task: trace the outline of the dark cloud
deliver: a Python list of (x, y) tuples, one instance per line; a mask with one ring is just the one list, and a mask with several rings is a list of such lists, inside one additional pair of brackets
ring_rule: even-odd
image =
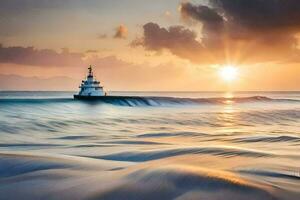
[(148, 23), (143, 26), (144, 32), (144, 37), (133, 41), (132, 45), (135, 46), (141, 45), (145, 47), (145, 49), (155, 51), (160, 51), (164, 49), (170, 50), (173, 54), (178, 56), (182, 58), (188, 58), (188, 59), (200, 62), (201, 57), (203, 56), (202, 53), (205, 53), (203, 45), (196, 39), (197, 37), (196, 33), (192, 31), (181, 26), (172, 26), (167, 29), (161, 27), (157, 24), (153, 23)]
[(114, 37), (114, 38), (125, 39), (126, 39), (128, 35), (128, 31), (127, 27), (123, 25), (119, 25), (115, 30), (116, 30)]
[(22, 66), (52, 67), (82, 67), (87, 66), (91, 64), (93, 65), (97, 65), (105, 67), (120, 66), (124, 64), (124, 62), (118, 59), (114, 56), (99, 57), (96, 50), (88, 50), (83, 53), (77, 53), (71, 52), (67, 49), (63, 48), (60, 53), (50, 49), (37, 49), (33, 47), (23, 47), (19, 46), (11, 47), (5, 47), (0, 44), (0, 63), (16, 64)]
[(214, 26), (218, 27), (223, 25), (223, 21), (224, 21), (223, 17), (217, 12), (211, 8), (202, 5), (196, 6), (188, 2), (184, 2), (186, 3), (182, 3), (180, 7), (180, 11), (182, 15), (183, 18), (189, 20), (190, 18), (201, 21), (205, 25), (210, 26)]
[(251, 57), (251, 53), (256, 52), (254, 58), (260, 61), (280, 60), (291, 59), (291, 57), (300, 57), (299, 50), (297, 48), (298, 42), (295, 36), (300, 30), (300, 21), (298, 20), (300, 17), (300, 1), (296, 0), (253, 0), (249, 1), (229, 0), (210, 0), (211, 6), (227, 19), (225, 25), (227, 30), (222, 34), (227, 36), (228, 44), (233, 44), (241, 41), (249, 44), (253, 46), (250, 50), (251, 52), (249, 57)]
[(39, 66), (71, 66), (81, 64), (83, 63), (84, 54), (80, 53), (75, 53), (71, 52), (70, 53), (68, 49), (64, 49), (59, 53), (53, 50), (47, 49), (38, 50), (33, 47), (22, 47), (18, 46), (12, 47), (5, 47), (0, 44), (0, 63), (9, 63), (26, 65)]
[(235, 23), (239, 25), (247, 27), (252, 30), (256, 30), (260, 31), (264, 30), (266, 31), (282, 29), (296, 28), (296, 29), (300, 28), (300, 1), (296, 0), (253, 0), (249, 1), (231, 0), (210, 0), (213, 7), (214, 7), (224, 14), (230, 22)]
[(260, 37), (275, 39), (276, 35), (280, 38), (282, 34), (288, 34), (298, 32), (300, 28), (300, 21), (298, 20), (300, 17), (300, 1), (296, 0), (253, 0), (249, 1), (231, 0), (210, 0), (211, 9), (201, 5), (197, 6), (190, 3), (182, 3), (181, 8), (181, 14), (184, 19), (189, 18), (201, 22), (204, 26), (203, 31), (212, 33), (212, 30), (221, 32), (226, 25), (226, 33), (229, 37), (239, 39), (248, 39)]
[(204, 45), (209, 48), (215, 47), (220, 48), (222, 45), (221, 37), (223, 33), (224, 29), (224, 22), (225, 24), (223, 17), (215, 10), (207, 6), (201, 5), (194, 5), (188, 2), (183, 2), (180, 7), (180, 11), (182, 18), (186, 21), (200, 21), (203, 25), (203, 30), (202, 34), (203, 40), (202, 39), (203, 45)]
[(146, 48), (153, 50), (160, 50), (162, 46), (163, 47), (166, 47), (171, 48), (174, 46), (183, 46), (181, 47), (188, 45), (190, 49), (191, 48), (201, 48), (201, 46), (196, 40), (196, 34), (193, 32), (181, 26), (173, 26), (168, 29), (162, 28), (158, 25), (154, 23), (148, 23), (143, 26), (144, 30), (145, 39), (144, 41)]
[[(168, 29), (146, 25), (144, 27), (144, 33), (143, 44), (146, 49), (156, 50), (162, 48), (168, 49), (174, 54), (192, 61), (196, 63), (201, 63), (211, 57), (217, 62), (224, 62), (235, 59), (238, 62), (263, 62), (283, 60), (299, 57), (298, 41), (295, 36), (300, 30), (300, 1), (296, 0), (253, 0), (249, 1), (233, 0), (210, 0), (208, 5), (197, 5), (187, 2), (181, 3), (180, 10), (181, 15), (191, 28), (196, 23), (202, 23), (201, 41), (196, 41), (196, 35), (194, 32), (192, 37), (188, 37), (190, 42), (184, 43), (187, 34), (180, 31), (176, 34), (170, 32), (171, 27)], [(196, 48), (192, 45), (191, 41), (195, 44), (202, 48)], [(188, 30), (181, 26), (180, 30)], [(183, 49), (187, 52), (182, 54)], [(178, 40), (182, 46), (180, 46)]]

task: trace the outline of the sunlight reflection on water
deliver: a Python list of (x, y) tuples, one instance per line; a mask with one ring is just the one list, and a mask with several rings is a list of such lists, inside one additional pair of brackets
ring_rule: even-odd
[[(141, 191), (148, 190), (155, 193), (155, 186), (166, 182), (179, 188), (182, 181), (187, 180), (186, 184), (197, 191), (196, 185), (209, 183), (207, 194), (211, 191), (227, 188), (236, 195), (240, 195), (241, 186), (240, 182), (244, 182), (247, 186), (245, 190), (255, 199), (268, 199), (273, 187), (283, 188), (288, 191), (296, 191), (299, 186), (299, 177), (296, 172), (299, 172), (300, 148), (300, 104), (296, 101), (277, 101), (276, 98), (297, 99), (299, 95), (294, 93), (289, 96), (285, 93), (280, 95), (265, 93), (266, 98), (256, 98), (257, 94), (250, 93), (240, 95), (252, 98), (242, 99), (233, 99), (240, 96), (231, 93), (225, 94), (226, 99), (213, 99), (215, 94), (208, 93), (208, 99), (203, 93), (179, 94), (173, 96), (179, 96), (196, 98), (202, 95), (202, 99), (195, 101), (189, 98), (184, 100), (176, 98), (151, 99), (155, 104), (143, 104), (138, 100), (136, 104), (89, 102), (75, 101), (67, 97), (70, 93), (60, 94), (56, 99), (52, 96), (50, 100), (44, 97), (54, 94), (43, 94), (41, 99), (37, 93), (38, 99), (28, 99), (29, 94), (19, 95), (14, 99), (12, 94), (6, 95), (0, 93), (0, 97), (4, 95), (6, 100), (0, 99), (0, 152), (0, 177), (12, 177), (27, 171), (44, 170), (48, 177), (52, 177), (47, 170), (64, 168), (74, 180), (76, 174), (70, 170), (76, 168), (79, 177), (87, 175), (92, 178), (95, 172), (102, 178), (108, 173), (114, 176), (120, 187), (129, 192), (127, 185), (134, 187), (143, 183), (145, 187)], [(112, 186), (113, 193), (95, 193), (102, 197), (115, 194), (126, 195), (116, 186)], [(237, 179), (226, 178), (228, 173)], [(106, 177), (105, 181), (109, 182), (113, 180)], [(216, 170), (215, 174), (208, 173), (212, 170)], [(6, 191), (0, 189), (0, 194)], [(128, 184), (121, 185), (122, 181)], [(152, 92), (150, 96), (156, 96)], [(52, 183), (48, 179), (47, 184)], [(82, 163), (83, 158), (87, 159)]]

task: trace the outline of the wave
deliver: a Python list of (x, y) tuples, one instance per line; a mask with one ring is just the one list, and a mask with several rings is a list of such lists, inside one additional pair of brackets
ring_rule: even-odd
[(269, 157), (276, 156), (265, 152), (256, 151), (244, 149), (231, 148), (211, 147), (196, 147), (194, 148), (182, 148), (170, 149), (155, 151), (146, 151), (142, 152), (138, 151), (132, 152), (123, 152), (100, 156), (91, 156), (91, 158), (120, 161), (137, 162), (142, 162), (161, 159), (166, 158), (178, 156), (189, 155), (203, 154), (219, 156), (228, 157), (240, 156), (241, 157)]
[[(236, 173), (182, 165), (170, 164), (163, 166), (157, 163), (153, 163), (150, 165), (135, 167), (109, 161), (97, 160), (87, 158), (59, 155), (61, 156), (16, 153), (14, 154), (6, 154), (0, 153), (0, 181), (3, 185), (0, 191), (0, 196), (4, 199), (101, 199), (113, 200), (114, 199), (129, 199), (134, 200), (143, 199), (147, 200), (154, 199), (161, 200), (178, 199), (206, 199), (210, 200), (223, 199), (235, 199), (246, 200), (250, 199), (263, 200), (273, 200), (277, 199), (277, 188), (273, 188), (263, 183), (256, 183), (248, 179), (241, 177)], [(288, 196), (289, 193), (285, 191), (280, 191)], [(285, 198), (290, 200), (299, 199), (298, 198)]]
[(50, 144), (46, 143), (48, 144), (40, 143), (42, 144), (36, 143), (4, 143), (6, 144), (0, 143), (0, 147), (41, 147), (39, 148), (44, 147), (60, 147), (64, 145), (56, 144)]
[(3, 178), (20, 175), (32, 172), (47, 170), (54, 169), (64, 169), (62, 168), (72, 167), (66, 162), (58, 162), (54, 161), (59, 159), (52, 159), (47, 157), (41, 156), (36, 156), (24, 154), (10, 154), (0, 153), (0, 179)]
[(186, 137), (184, 136), (191, 137), (205, 137), (210, 136), (210, 134), (195, 132), (190, 132), (184, 131), (186, 132), (166, 132), (148, 133), (142, 134), (135, 136), (138, 138), (155, 138), (172, 137)]
[(276, 198), (269, 190), (269, 188), (256, 185), (247, 180), (245, 180), (232, 174), (224, 172), (212, 172), (205, 170), (183, 166), (168, 166), (166, 167), (160, 167), (153, 169), (140, 169), (129, 174), (124, 178), (122, 183), (106, 191), (102, 191), (97, 194), (93, 195), (91, 199), (101, 199), (105, 200), (122, 199), (126, 199), (137, 200), (142, 199), (147, 200), (158, 199), (156, 200), (165, 199), (167, 200), (172, 199), (180, 200), (195, 199), (206, 199), (210, 200), (223, 199), (238, 199), (242, 200), (251, 199), (262, 200), (260, 199), (269, 200), (275, 200)]
[(289, 103), (293, 102), (298, 103), (300, 100), (292, 99), (274, 99), (263, 96), (239, 97), (227, 98), (223, 97), (217, 98), (189, 98), (169, 97), (147, 96), (108, 96), (97, 100), (85, 101), (75, 100), (71, 98), (47, 98), (43, 99), (39, 98), (23, 99), (0, 99), (0, 104), (37, 104), (60, 103), (72, 103), (70, 102), (76, 103), (80, 102), (81, 103), (90, 103), (88, 104), (102, 103), (109, 104), (119, 106), (128, 106), (132, 107), (141, 106), (165, 106), (188, 105), (215, 104), (225, 104), (244, 103), (267, 102), (285, 102)]
[(271, 171), (261, 170), (257, 170), (253, 169), (255, 170), (239, 170), (238, 172), (242, 174), (246, 174), (253, 175), (262, 176), (266, 177), (279, 178), (289, 179), (300, 180), (300, 176), (295, 170), (295, 172), (277, 171)]
[(300, 138), (298, 137), (290, 136), (282, 135), (284, 136), (280, 136), (266, 137), (267, 136), (252, 137), (242, 138), (234, 139), (230, 140), (239, 143), (247, 143), (252, 142), (250, 143), (263, 142), (269, 143), (284, 142), (300, 142)]

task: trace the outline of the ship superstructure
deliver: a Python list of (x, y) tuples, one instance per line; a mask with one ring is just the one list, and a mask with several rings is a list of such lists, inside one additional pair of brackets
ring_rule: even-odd
[(95, 79), (94, 80), (93, 70), (92, 72), (92, 67), (91, 65), (88, 69), (88, 73), (86, 79), (84, 80), (82, 80), (80, 87), (79, 85), (80, 90), (78, 94), (79, 95), (74, 95), (74, 97), (93, 97), (106, 96), (106, 94), (103, 89), (103, 88), (100, 84), (100, 82)]

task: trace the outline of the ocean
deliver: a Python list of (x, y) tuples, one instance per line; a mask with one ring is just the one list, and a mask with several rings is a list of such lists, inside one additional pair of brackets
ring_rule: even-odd
[(122, 98), (111, 101), (98, 101), (86, 102), (72, 99), (73, 92), (4, 92), (0, 93), (0, 199), (65, 199), (154, 200), (191, 200), (195, 199), (208, 200), (266, 200), (273, 199), (300, 200), (300, 92), (237, 92), (233, 93), (211, 92), (110, 92), (111, 95), (136, 96), (136, 98)]

